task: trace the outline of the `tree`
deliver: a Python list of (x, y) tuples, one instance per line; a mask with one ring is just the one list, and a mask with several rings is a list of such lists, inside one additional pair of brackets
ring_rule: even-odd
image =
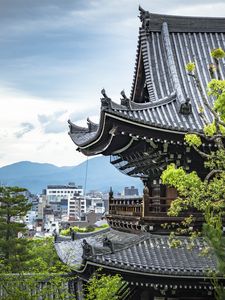
[[(214, 284), (217, 299), (225, 299), (225, 294), (217, 279), (217, 275), (225, 277), (225, 240), (223, 233), (222, 221), (225, 214), (225, 132), (225, 80), (222, 79), (220, 64), (220, 59), (225, 58), (225, 52), (220, 48), (212, 50), (211, 54), (215, 63), (210, 65), (209, 70), (212, 79), (208, 84), (206, 97), (197, 74), (195, 63), (191, 62), (186, 65), (188, 76), (192, 77), (200, 93), (203, 100), (204, 106), (199, 109), (199, 114), (204, 123), (203, 133), (193, 132), (186, 134), (185, 141), (205, 160), (204, 164), (205, 168), (208, 172), (204, 179), (200, 178), (196, 172), (186, 173), (182, 167), (176, 169), (175, 165), (169, 165), (163, 173), (161, 177), (163, 183), (174, 187), (178, 190), (179, 197), (173, 201), (169, 210), (169, 215), (177, 216), (183, 211), (193, 208), (202, 213), (205, 223), (203, 227), (203, 235), (208, 243), (208, 247), (204, 249), (203, 253), (213, 252), (217, 259), (217, 273), (212, 274), (212, 280)], [(179, 227), (177, 233), (185, 233), (189, 232), (191, 235), (191, 242), (201, 232), (191, 231), (187, 228), (194, 222), (194, 218), (191, 214), (182, 222), (183, 228)], [(212, 122), (210, 123), (206, 120), (205, 113), (206, 110), (212, 115)], [(175, 234), (173, 231), (172, 238), (174, 245), (179, 244), (179, 239), (174, 240)], [(202, 147), (203, 140), (207, 144), (211, 143), (214, 147)], [(215, 98), (212, 106), (209, 97)]]
[(24, 267), (23, 271), (28, 273), (37, 274), (45, 274), (49, 277), (49, 274), (66, 274), (71, 272), (71, 270), (68, 266), (61, 262), (57, 253), (54, 246), (53, 237), (48, 237), (46, 238), (36, 238), (38, 239), (33, 238), (29, 243), (28, 252), (30, 255), (29, 259), (26, 262), (23, 267)]
[(86, 287), (86, 293), (87, 291), (86, 298), (84, 299), (91, 300), (104, 300), (109, 299), (114, 300), (118, 299), (117, 293), (122, 287), (124, 283), (121, 276), (117, 274), (113, 276), (101, 274), (98, 272), (96, 272), (89, 281)]
[(21, 218), (25, 216), (27, 212), (31, 207), (31, 204), (28, 203), (27, 199), (24, 195), (27, 189), (16, 187), (8, 187), (2, 186), (0, 189), (0, 252), (2, 267), (6, 270), (14, 272), (19, 272), (22, 267), (23, 262), (27, 259), (27, 248), (28, 240), (19, 237), (19, 232), (21, 236), (26, 232), (25, 224), (23, 223)]
[[(53, 238), (47, 238), (37, 239), (33, 238), (30, 240), (28, 246), (26, 237), (20, 240), (27, 246), (26, 252), (26, 259), (20, 267), (16, 274), (15, 273), (14, 269), (5, 268), (0, 270), (0, 289), (1, 299), (6, 300), (12, 300), (16, 299), (27, 300), (50, 299), (53, 297), (56, 299), (68, 299), (72, 298), (71, 292), (69, 288), (69, 281), (74, 280), (74, 276), (71, 276), (71, 269), (60, 261), (58, 256), (54, 247)], [(22, 254), (18, 254), (19, 257)]]

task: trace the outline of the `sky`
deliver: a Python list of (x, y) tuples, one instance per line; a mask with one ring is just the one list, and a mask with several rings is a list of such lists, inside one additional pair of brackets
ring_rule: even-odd
[(85, 160), (85, 156), (77, 152), (75, 146), (68, 135), (68, 119), (79, 125), (85, 126), (87, 117), (98, 123), (100, 108), (101, 90), (104, 86), (108, 96), (117, 102), (120, 98), (120, 92), (124, 89), (129, 96), (133, 77), (138, 35), (138, 29), (140, 25), (138, 6), (141, 5), (144, 9), (154, 13), (201, 16), (216, 16), (225, 17), (225, 0), (218, 1), (195, 0), (67, 0), (0, 0), (0, 120), (0, 167), (20, 161), (28, 160), (33, 162), (50, 163), (60, 166), (76, 165)]

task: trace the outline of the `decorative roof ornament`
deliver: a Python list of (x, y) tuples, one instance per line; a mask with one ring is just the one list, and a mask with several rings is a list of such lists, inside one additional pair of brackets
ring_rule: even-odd
[(140, 16), (139, 17), (142, 23), (145, 19), (147, 19), (145, 18), (149, 16), (149, 12), (145, 10), (139, 5)]
[(78, 126), (72, 122), (71, 121), (69, 118), (68, 122), (70, 131), (69, 132), (70, 134), (77, 133), (81, 133), (81, 132), (85, 133), (87, 132), (87, 128)]
[(109, 247), (111, 251), (111, 253), (114, 253), (114, 246), (111, 240), (107, 237), (106, 236), (103, 240), (103, 247)]
[(180, 107), (180, 111), (179, 112), (184, 115), (188, 115), (192, 113), (192, 106), (190, 102), (190, 99), (191, 98), (187, 97), (185, 103), (182, 103)]
[(110, 187), (109, 196), (111, 199), (113, 196), (113, 192), (112, 187)]
[(124, 90), (122, 90), (120, 94), (121, 94), (122, 98), (120, 99), (121, 101), (121, 105), (126, 106), (128, 108), (130, 108), (130, 100), (126, 95)]
[(89, 117), (87, 119), (87, 123), (89, 132), (93, 132), (97, 130), (98, 128), (98, 124), (95, 123), (91, 121)]
[(89, 257), (93, 256), (94, 252), (93, 254), (93, 247), (84, 239), (83, 238), (82, 247), (83, 251), (82, 258), (85, 259), (89, 258)]
[(105, 90), (104, 87), (101, 91), (101, 93), (103, 96), (103, 98), (101, 98), (102, 108), (110, 108), (111, 106), (111, 100), (107, 95)]
[(150, 33), (150, 22), (149, 18), (150, 16), (149, 12), (144, 10), (140, 5), (139, 7), (140, 15), (139, 17), (142, 23), (143, 30), (144, 28), (148, 34), (149, 31)]

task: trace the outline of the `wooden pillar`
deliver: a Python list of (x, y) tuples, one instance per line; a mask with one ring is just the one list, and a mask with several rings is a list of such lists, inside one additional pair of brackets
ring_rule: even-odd
[(153, 181), (151, 185), (151, 197), (153, 197), (152, 201), (153, 209), (154, 212), (159, 212), (160, 210), (160, 200), (161, 192), (159, 180), (153, 180)]
[(113, 202), (113, 194), (112, 187), (110, 187), (109, 196), (109, 213), (110, 215), (112, 213), (111, 209), (112, 211), (112, 206), (111, 205)]
[(142, 217), (144, 217), (148, 215), (150, 202), (149, 195), (149, 187), (148, 189), (147, 185), (145, 185), (143, 191), (143, 197), (142, 212)]

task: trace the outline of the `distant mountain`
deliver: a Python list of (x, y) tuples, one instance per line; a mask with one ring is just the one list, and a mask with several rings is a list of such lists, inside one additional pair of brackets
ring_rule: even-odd
[[(27, 189), (33, 193), (41, 193), (46, 186), (50, 184), (66, 184), (70, 182), (74, 182), (78, 185), (85, 187), (85, 180), (86, 182), (86, 191), (93, 190), (98, 190), (104, 192), (108, 191), (111, 185), (115, 192), (121, 192), (125, 186), (129, 186), (133, 185), (142, 190), (142, 184), (140, 179), (133, 178), (123, 174), (110, 164), (109, 157), (100, 156), (88, 160), (76, 166), (64, 167), (58, 167), (54, 165), (45, 163), (38, 163), (27, 161), (23, 161), (9, 165), (0, 168), (0, 183), (6, 185), (15, 185), (27, 188)], [(86, 175), (86, 170), (87, 172), (87, 178)]]

